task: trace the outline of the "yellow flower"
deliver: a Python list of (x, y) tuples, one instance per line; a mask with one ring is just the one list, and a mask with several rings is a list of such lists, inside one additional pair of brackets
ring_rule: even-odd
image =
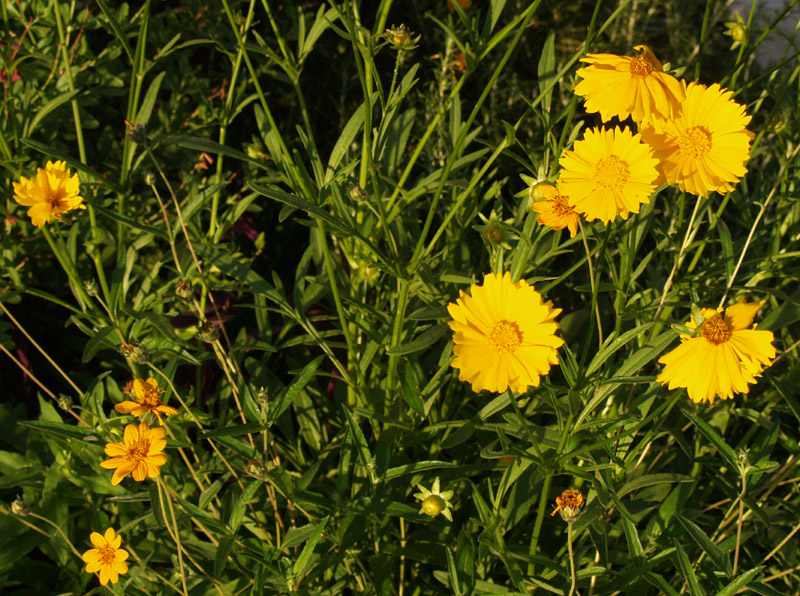
[(459, 380), (470, 382), (475, 393), (485, 390), (501, 393), (510, 387), (513, 391), (524, 392), (530, 385), (539, 386), (540, 376), (548, 373), (551, 365), (559, 363), (556, 351), (564, 342), (555, 335), (559, 325), (553, 320), (562, 310), (553, 308), (552, 302), (543, 302), (540, 294), (523, 280), (512, 284), (511, 274), (507, 271), (502, 277), (491, 273), (486, 275), (482, 286), (472, 285), (470, 296), (461, 291), (457, 302), (448, 304), (448, 311), (453, 318), (448, 324), (454, 332), (454, 352), (456, 356), (451, 365), (459, 370)]
[(115, 534), (114, 528), (108, 528), (104, 536), (96, 532), (92, 532), (90, 536), (91, 542), (95, 548), (90, 549), (83, 553), (82, 558), (86, 565), (85, 571), (89, 573), (99, 572), (100, 583), (105, 586), (110, 580), (112, 584), (117, 584), (120, 574), (127, 573), (128, 567), (125, 561), (129, 555), (127, 551), (120, 548), (121, 542), (121, 536)]
[(71, 175), (69, 170), (63, 161), (52, 162), (48, 161), (44, 169), (39, 168), (36, 177), (29, 179), (22, 177), (20, 183), (14, 182), (14, 199), (18, 204), (30, 207), (27, 212), (31, 219), (34, 226), (41, 227), (52, 219), (61, 220), (62, 214), (74, 209), (86, 209), (83, 204), (84, 199), (79, 194), (79, 180), (77, 174)]
[(162, 452), (166, 445), (165, 435), (166, 431), (162, 426), (152, 429), (145, 423), (141, 423), (137, 426), (132, 424), (127, 425), (124, 431), (123, 443), (107, 443), (105, 447), (105, 453), (112, 458), (99, 463), (102, 468), (115, 470), (111, 480), (111, 485), (118, 485), (127, 475), (132, 474), (135, 481), (140, 482), (148, 477), (153, 478), (160, 474), (160, 467), (166, 463), (168, 457)]
[(556, 509), (551, 513), (551, 517), (560, 511), (562, 519), (568, 523), (572, 523), (577, 520), (580, 515), (584, 500), (581, 490), (564, 490), (560, 497), (556, 497)]
[(177, 409), (165, 405), (161, 398), (164, 390), (159, 388), (157, 380), (153, 378), (148, 378), (147, 380), (135, 379), (133, 382), (133, 390), (138, 402), (128, 401), (124, 401), (116, 405), (115, 408), (118, 412), (125, 414), (131, 413), (134, 416), (141, 416), (148, 412), (152, 412), (158, 417), (160, 425), (164, 423), (161, 418), (161, 413), (170, 416), (178, 413)]
[(772, 331), (749, 329), (754, 317), (765, 301), (749, 303), (742, 300), (727, 308), (723, 316), (720, 309), (716, 310), (708, 308), (701, 310), (702, 321), (689, 321), (686, 326), (697, 330), (695, 336), (681, 335), (682, 343), (658, 361), (666, 366), (657, 379), (662, 385), (669, 384), (669, 388), (686, 387), (690, 398), (697, 403), (713, 403), (716, 397), (723, 399), (731, 399), (734, 393), (749, 393), (748, 383), (755, 383), (763, 368), (769, 366), (776, 353), (772, 342), (774, 338)]
[(651, 146), (659, 163), (660, 182), (664, 180), (670, 184), (677, 184), (682, 191), (705, 197), (712, 191), (727, 193), (734, 189), (731, 184), (736, 182), (748, 171), (744, 164), (749, 158), (752, 133), (745, 128), (752, 118), (746, 114), (743, 106), (731, 100), (732, 92), (723, 89), (717, 84), (706, 87), (700, 84), (690, 83), (687, 88), (682, 110), (676, 118), (642, 130), (643, 140)]
[(639, 45), (633, 49), (641, 51), (639, 55), (632, 57), (609, 54), (589, 54), (580, 60), (590, 64), (576, 72), (582, 79), (574, 88), (576, 94), (584, 97), (586, 111), (592, 113), (599, 112), (604, 123), (616, 116), (623, 121), (631, 114), (636, 122), (648, 122), (653, 115), (670, 119), (679, 109), (683, 96), (683, 89), (678, 80), (663, 71), (663, 66), (647, 46)]
[(552, 227), (556, 231), (560, 230), (564, 228), (568, 228), (570, 233), (570, 237), (574, 238), (577, 233), (579, 220), (580, 216), (569, 202), (569, 197), (561, 194), (556, 187), (548, 184), (539, 184), (536, 188), (543, 196), (545, 200), (534, 202), (531, 206), (532, 210), (540, 214), (537, 220), (539, 224)]
[(641, 203), (648, 203), (655, 186), (654, 182), (658, 175), (656, 169), (657, 160), (652, 156), (652, 149), (641, 141), (641, 135), (632, 133), (628, 128), (616, 127), (612, 130), (595, 128), (586, 131), (583, 140), (575, 141), (573, 150), (565, 151), (559, 162), (562, 169), (558, 183), (559, 191), (568, 197), (576, 212), (585, 216), (588, 221), (599, 219), (607, 224), (619, 215), (626, 220), (631, 212), (639, 213)]

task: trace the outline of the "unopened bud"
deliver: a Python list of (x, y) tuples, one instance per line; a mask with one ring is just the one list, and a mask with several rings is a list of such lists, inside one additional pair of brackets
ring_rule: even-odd
[(214, 323), (210, 321), (206, 321), (202, 326), (198, 335), (199, 339), (204, 342), (209, 343), (214, 343), (217, 339), (219, 335), (219, 331), (218, 326)]
[(94, 279), (90, 279), (83, 282), (84, 288), (87, 294), (91, 297), (96, 297), (98, 292), (98, 285)]
[(193, 290), (192, 284), (186, 280), (182, 279), (178, 281), (175, 287), (175, 295), (180, 299), (186, 301), (191, 297)]
[(22, 517), (26, 516), (30, 513), (30, 509), (28, 505), (21, 496), (11, 503), (11, 509), (12, 513), (18, 516)]
[(147, 142), (146, 130), (144, 126), (140, 124), (136, 124), (126, 121), (127, 129), (127, 134), (131, 139), (135, 143), (139, 144), (143, 144)]
[(57, 400), (57, 404), (60, 409), (64, 411), (68, 411), (72, 408), (73, 404), (73, 400), (67, 395), (63, 394), (59, 394)]
[(265, 469), (264, 465), (260, 459), (254, 458), (249, 460), (247, 464), (245, 469), (245, 473), (250, 476), (258, 478), (264, 478), (265, 474)]
[(146, 185), (149, 186), (154, 186), (156, 182), (156, 176), (151, 172), (147, 172), (144, 176), (144, 180)]
[(131, 344), (127, 343), (123, 343), (120, 349), (121, 354), (127, 358), (138, 364), (146, 364), (149, 360), (149, 353), (146, 347), (139, 343), (135, 343)]

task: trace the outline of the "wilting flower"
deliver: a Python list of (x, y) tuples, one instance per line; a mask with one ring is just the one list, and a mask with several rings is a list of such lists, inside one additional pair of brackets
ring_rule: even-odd
[(572, 523), (577, 520), (580, 514), (584, 501), (582, 493), (577, 490), (565, 490), (560, 497), (556, 497), (556, 509), (551, 513), (551, 517), (560, 512), (562, 519), (568, 523)]
[(537, 219), (537, 223), (551, 227), (557, 231), (568, 227), (572, 239), (577, 233), (580, 216), (569, 202), (569, 197), (562, 195), (556, 187), (548, 184), (539, 184), (536, 189), (543, 195), (544, 200), (534, 202), (531, 206), (532, 210), (540, 214)]
[(419, 513), (427, 515), (430, 517), (435, 517), (441, 514), (449, 521), (453, 522), (451, 511), (452, 505), (450, 501), (454, 493), (452, 490), (448, 491), (440, 492), (440, 481), (437, 476), (430, 490), (427, 489), (420, 484), (416, 484), (420, 492), (414, 494), (415, 499), (422, 501)]
[(631, 212), (638, 213), (641, 204), (648, 203), (655, 186), (654, 182), (658, 175), (656, 169), (657, 160), (653, 157), (651, 148), (641, 141), (641, 135), (632, 133), (628, 128), (616, 127), (612, 130), (595, 128), (586, 131), (583, 140), (575, 141), (573, 150), (565, 151), (560, 160), (561, 170), (558, 185), (559, 191), (568, 197), (576, 212), (585, 216), (588, 221), (599, 219), (607, 224), (619, 215), (626, 220)]
[(127, 573), (128, 567), (125, 562), (130, 554), (125, 550), (120, 548), (121, 542), (121, 536), (116, 534), (113, 528), (108, 528), (103, 535), (93, 531), (90, 536), (91, 543), (96, 548), (90, 549), (83, 553), (82, 558), (86, 564), (85, 571), (89, 573), (99, 572), (100, 583), (105, 586), (109, 581), (113, 584), (117, 584), (120, 574)]
[(101, 462), (100, 466), (106, 469), (115, 469), (110, 483), (117, 486), (127, 475), (132, 474), (135, 481), (140, 482), (148, 477), (153, 478), (160, 474), (160, 467), (166, 463), (168, 457), (162, 452), (166, 445), (165, 436), (166, 432), (163, 426), (151, 429), (147, 423), (141, 423), (137, 426), (132, 424), (127, 425), (124, 431), (123, 443), (106, 443), (105, 452), (111, 458)]
[(648, 122), (654, 115), (663, 118), (671, 118), (679, 109), (684, 96), (682, 87), (678, 80), (663, 71), (663, 66), (646, 45), (637, 45), (634, 49), (642, 53), (633, 57), (608, 54), (589, 54), (580, 60), (590, 64), (578, 70), (577, 75), (582, 79), (574, 88), (576, 94), (584, 97), (586, 111), (591, 113), (599, 112), (604, 123), (617, 115), (621, 121), (632, 115), (636, 122)]
[(124, 401), (116, 405), (115, 408), (118, 412), (135, 416), (142, 416), (148, 412), (152, 412), (159, 418), (159, 423), (163, 423), (161, 416), (162, 413), (168, 416), (177, 414), (178, 410), (167, 405), (161, 400), (164, 390), (159, 388), (157, 380), (153, 378), (148, 378), (147, 380), (135, 379), (133, 382), (133, 389), (137, 402), (129, 401)]
[(713, 403), (716, 397), (723, 399), (731, 399), (734, 393), (749, 393), (749, 384), (755, 383), (764, 368), (770, 364), (776, 353), (773, 343), (774, 337), (772, 331), (749, 329), (756, 313), (765, 302), (748, 303), (742, 299), (726, 309), (723, 316), (721, 309), (704, 308), (700, 312), (701, 320), (691, 320), (685, 325), (694, 330), (695, 336), (681, 335), (682, 344), (658, 360), (666, 366), (657, 379), (662, 385), (669, 384), (669, 389), (685, 386), (692, 401)]
[(523, 280), (513, 284), (510, 272), (501, 276), (490, 273), (484, 277), (483, 285), (471, 285), (471, 295), (461, 292), (457, 302), (448, 304), (448, 311), (453, 318), (448, 324), (454, 332), (454, 352), (456, 356), (451, 365), (459, 370), (459, 380), (470, 382), (475, 393), (485, 390), (501, 393), (510, 387), (513, 391), (524, 392), (530, 385), (539, 386), (540, 376), (548, 373), (551, 366), (559, 363), (556, 350), (565, 342), (555, 334), (559, 326), (554, 319), (562, 310), (554, 308), (552, 302), (543, 302), (540, 294)]
[(34, 226), (41, 227), (52, 219), (61, 220), (62, 214), (75, 209), (86, 209), (83, 204), (84, 199), (80, 195), (78, 174), (70, 175), (70, 171), (63, 161), (52, 162), (48, 161), (45, 168), (39, 168), (35, 177), (30, 179), (22, 177), (20, 183), (14, 182), (14, 199), (18, 204), (29, 207), (27, 213), (30, 217)]
[(642, 129), (642, 139), (651, 146), (658, 161), (659, 180), (678, 185), (682, 191), (705, 197), (712, 191), (727, 193), (734, 189), (731, 184), (736, 182), (748, 171), (744, 164), (749, 158), (750, 144), (753, 134), (745, 128), (752, 118), (746, 114), (743, 106), (731, 100), (732, 93), (715, 84), (708, 87), (690, 82), (686, 90), (686, 97), (679, 115), (654, 127)]

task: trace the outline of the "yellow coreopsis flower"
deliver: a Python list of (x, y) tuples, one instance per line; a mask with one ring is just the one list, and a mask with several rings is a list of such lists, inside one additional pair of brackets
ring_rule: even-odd
[(166, 463), (168, 457), (162, 452), (166, 445), (165, 436), (166, 432), (163, 426), (151, 429), (147, 423), (141, 423), (137, 426), (132, 424), (127, 425), (124, 431), (123, 443), (106, 443), (105, 452), (111, 458), (101, 462), (100, 466), (106, 469), (115, 469), (110, 484), (117, 485), (127, 476), (132, 474), (135, 481), (140, 482), (148, 477), (153, 478), (160, 474), (160, 467)]
[(459, 380), (470, 382), (475, 393), (484, 390), (502, 393), (510, 387), (513, 391), (524, 392), (530, 386), (539, 386), (540, 376), (548, 373), (551, 366), (559, 363), (556, 350), (565, 342), (555, 335), (558, 328), (555, 318), (562, 310), (553, 308), (552, 302), (543, 302), (540, 294), (524, 280), (513, 284), (510, 272), (501, 276), (490, 273), (484, 277), (483, 285), (471, 285), (471, 295), (461, 291), (457, 302), (448, 304), (448, 311), (453, 318), (448, 324), (454, 332), (454, 352), (456, 356), (451, 365), (459, 370)]
[(90, 541), (95, 548), (90, 549), (83, 553), (82, 558), (86, 564), (85, 571), (89, 573), (99, 572), (100, 583), (105, 586), (109, 581), (113, 584), (117, 584), (120, 574), (127, 573), (128, 567), (125, 562), (130, 554), (125, 550), (120, 548), (121, 542), (121, 536), (115, 533), (114, 528), (108, 528), (103, 535), (93, 531), (90, 536)]
[(626, 220), (631, 212), (638, 213), (641, 204), (648, 203), (655, 186), (657, 161), (653, 156), (651, 147), (641, 141), (641, 135), (632, 133), (628, 128), (610, 129), (594, 128), (586, 131), (583, 140), (576, 141), (572, 150), (565, 151), (559, 162), (561, 169), (558, 187), (560, 192), (569, 197), (570, 204), (589, 221), (599, 219), (607, 224), (619, 215)]
[(776, 353), (772, 342), (774, 338), (772, 331), (749, 329), (756, 313), (765, 302), (747, 303), (742, 299), (722, 313), (722, 309), (701, 309), (702, 321), (689, 321), (686, 326), (696, 330), (696, 336), (682, 335), (680, 345), (658, 360), (666, 366), (656, 380), (663, 385), (668, 384), (670, 389), (685, 387), (692, 401), (713, 403), (716, 397), (723, 399), (731, 399), (734, 393), (749, 393), (749, 385), (754, 383), (765, 367), (769, 366)]
[(642, 129), (643, 140), (651, 146), (658, 161), (659, 180), (678, 185), (682, 191), (705, 197), (712, 191), (727, 193), (734, 189), (731, 183), (737, 182), (748, 171), (744, 164), (749, 159), (750, 145), (753, 134), (745, 128), (752, 118), (746, 114), (743, 106), (731, 100), (732, 93), (716, 84), (707, 87), (701, 84), (689, 83), (680, 113), (676, 117)]
[(151, 377), (146, 380), (136, 379), (133, 382), (133, 390), (138, 402), (128, 401), (124, 401), (116, 405), (115, 408), (118, 412), (125, 414), (131, 414), (135, 416), (141, 416), (148, 412), (152, 412), (159, 418), (159, 423), (163, 424), (161, 417), (162, 413), (168, 416), (177, 414), (178, 410), (167, 405), (160, 399), (165, 390), (159, 388), (157, 380)]
[(64, 161), (48, 162), (45, 168), (39, 168), (36, 177), (30, 179), (22, 177), (20, 183), (14, 182), (14, 199), (18, 204), (30, 207), (27, 212), (36, 227), (42, 227), (52, 219), (60, 220), (63, 213), (76, 209), (84, 209), (83, 198), (80, 194), (78, 174), (71, 175)]
[(574, 88), (576, 94), (584, 97), (586, 111), (592, 113), (599, 112), (604, 123), (616, 116), (622, 121), (631, 115), (636, 122), (648, 122), (654, 115), (663, 118), (671, 118), (680, 109), (680, 103), (683, 99), (683, 89), (677, 79), (663, 71), (663, 66), (646, 45), (637, 45), (634, 49), (642, 53), (633, 57), (608, 54), (589, 54), (580, 60), (590, 64), (578, 70), (577, 75), (582, 79)]
[(538, 184), (537, 189), (543, 196), (545, 200), (533, 202), (530, 209), (540, 214), (537, 219), (537, 223), (551, 227), (557, 231), (568, 227), (572, 239), (577, 233), (580, 216), (569, 202), (569, 197), (562, 195), (556, 187), (548, 184)]

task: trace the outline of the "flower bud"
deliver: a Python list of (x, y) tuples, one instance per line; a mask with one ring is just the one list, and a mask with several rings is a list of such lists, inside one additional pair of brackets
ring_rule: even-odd
[(68, 411), (72, 408), (73, 404), (73, 400), (68, 396), (64, 394), (59, 394), (57, 400), (57, 404), (60, 409), (64, 411)]
[(207, 321), (202, 325), (198, 335), (199, 339), (204, 342), (209, 343), (214, 343), (217, 339), (219, 335), (219, 330), (217, 325), (211, 321)]
[(11, 503), (11, 509), (12, 513), (18, 516), (22, 517), (26, 516), (30, 513), (30, 509), (28, 505), (21, 496)]
[(94, 279), (90, 279), (83, 282), (84, 288), (87, 294), (91, 297), (96, 297), (98, 293), (98, 287), (97, 283)]
[(125, 357), (130, 359), (137, 364), (146, 364), (149, 360), (149, 352), (145, 346), (139, 343), (135, 343), (131, 344), (127, 343), (123, 343), (120, 349), (121, 354)]
[(446, 506), (445, 502), (439, 495), (431, 495), (424, 499), (421, 505), (422, 513), (431, 517), (437, 517)]

